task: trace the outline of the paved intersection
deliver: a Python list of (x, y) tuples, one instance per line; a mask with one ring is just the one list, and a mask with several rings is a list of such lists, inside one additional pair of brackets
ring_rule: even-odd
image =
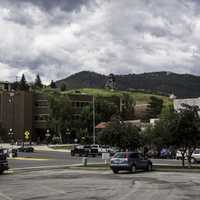
[(76, 199), (81, 200), (137, 200), (184, 200), (199, 200), (200, 196), (200, 174), (190, 173), (172, 173), (157, 172), (129, 174), (130, 173), (113, 174), (109, 171), (102, 171), (100, 172), (96, 171), (50, 170), (45, 170), (43, 171), (19, 173), (10, 175), (4, 175), (0, 176), (0, 199), (5, 200), (72, 200)]

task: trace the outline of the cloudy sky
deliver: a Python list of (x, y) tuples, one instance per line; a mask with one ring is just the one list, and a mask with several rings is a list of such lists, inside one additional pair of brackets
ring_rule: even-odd
[(73, 73), (85, 70), (89, 70), (106, 74), (113, 73), (117, 74), (138, 73), (154, 71), (170, 71), (180, 73), (190, 73), (200, 75), (200, 0), (86, 0), (0, 0), (0, 80), (14, 80), (24, 72), (28, 80), (34, 80), (35, 74), (39, 73), (46, 84), (51, 79), (55, 80), (63, 78)]

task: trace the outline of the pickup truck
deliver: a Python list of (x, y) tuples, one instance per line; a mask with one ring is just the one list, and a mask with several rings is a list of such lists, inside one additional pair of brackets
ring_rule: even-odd
[(7, 156), (5, 152), (4, 153), (4, 149), (0, 149), (0, 173), (1, 175), (4, 171), (9, 169), (8, 165)]
[(96, 157), (98, 154), (98, 149), (93, 147), (90, 145), (75, 145), (71, 150), (71, 156), (76, 156), (74, 155), (82, 156), (87, 156), (85, 157), (90, 156)]

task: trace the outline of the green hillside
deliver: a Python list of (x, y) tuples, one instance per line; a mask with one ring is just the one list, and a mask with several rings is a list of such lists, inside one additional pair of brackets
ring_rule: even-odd
[[(179, 98), (185, 98), (200, 97), (200, 76), (196, 76), (188, 74), (177, 74), (169, 72), (153, 72), (151, 73), (136, 74), (118, 75), (114, 75), (117, 89), (119, 90), (126, 91), (134, 90), (135, 91), (141, 91), (152, 92), (156, 94), (164, 95), (168, 95), (173, 94)], [(72, 89), (87, 88), (97, 88), (101, 89), (105, 88), (105, 85), (108, 79), (108, 76), (92, 72), (87, 71), (83, 71), (72, 75), (62, 80), (57, 81), (56, 84), (58, 88), (64, 83), (68, 90)]]
[(104, 97), (111, 96), (121, 96), (125, 93), (127, 93), (131, 95), (135, 100), (137, 104), (144, 104), (149, 102), (151, 96), (155, 96), (159, 98), (163, 99), (163, 100), (165, 104), (169, 104), (173, 102), (169, 99), (169, 98), (165, 96), (161, 96), (159, 95), (142, 92), (137, 92), (123, 91), (115, 90), (117, 91), (112, 91), (104, 89), (85, 88), (84, 88), (80, 88), (82, 89), (74, 90), (70, 90), (63, 93), (72, 94), (85, 94), (97, 96), (106, 96)]

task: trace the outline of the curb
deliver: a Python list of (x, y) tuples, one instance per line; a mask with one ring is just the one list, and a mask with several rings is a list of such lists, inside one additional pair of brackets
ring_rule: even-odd
[[(59, 165), (45, 166), (33, 167), (17, 168), (13, 168), (9, 169), (9, 171), (13, 171), (14, 173), (27, 172), (37, 171), (46, 170), (66, 169), (79, 170), (86, 170), (90, 171), (93, 170), (99, 171), (106, 170), (110, 170), (110, 167), (107, 165), (106, 167), (104, 163), (88, 163), (88, 165), (87, 166), (83, 166), (85, 165), (78, 163), (80, 164), (64, 165)], [(182, 168), (181, 166), (173, 165), (155, 165), (157, 164), (153, 165), (153, 171), (156, 172), (186, 172), (193, 173), (200, 172), (200, 166), (194, 166), (191, 168)], [(97, 165), (102, 165), (100, 166)]]

